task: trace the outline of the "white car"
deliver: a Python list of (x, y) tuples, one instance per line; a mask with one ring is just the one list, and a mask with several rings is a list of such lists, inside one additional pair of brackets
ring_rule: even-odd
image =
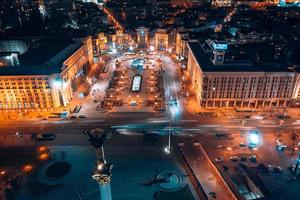
[(217, 162), (221, 162), (225, 159), (223, 157), (219, 157), (214, 159), (216, 160), (215, 161)]
[(232, 156), (231, 155), (230, 160), (236, 162), (239, 160), (239, 157), (237, 156)]

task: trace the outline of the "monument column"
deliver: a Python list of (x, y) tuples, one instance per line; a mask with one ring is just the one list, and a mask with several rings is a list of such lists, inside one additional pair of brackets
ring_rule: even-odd
[(111, 174), (112, 168), (112, 164), (107, 164), (103, 159), (97, 161), (95, 170), (94, 171), (94, 175), (93, 173), (92, 178), (98, 182), (99, 186), (100, 194), (101, 198), (99, 199), (104, 200), (112, 200), (111, 189), (110, 184), (112, 173)]

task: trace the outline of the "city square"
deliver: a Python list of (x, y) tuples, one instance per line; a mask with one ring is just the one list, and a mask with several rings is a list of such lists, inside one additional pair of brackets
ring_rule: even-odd
[(250, 200), (258, 199), (271, 200), (296, 200), (300, 198), (299, 186), (300, 170), (300, 58), (300, 17), (299, 2), (294, 0), (278, 1), (250, 1), (218, 0), (208, 1), (172, 0), (168, 1), (148, 0), (144, 2), (137, 0), (85, 0), (81, 1), (57, 0), (40, 0), (10, 1), (2, 0), (0, 6), (0, 200), (58, 200), (62, 199), (87, 200)]

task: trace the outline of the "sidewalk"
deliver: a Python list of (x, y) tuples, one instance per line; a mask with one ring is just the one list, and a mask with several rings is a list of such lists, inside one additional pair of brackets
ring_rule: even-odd
[(188, 162), (193, 172), (201, 184), (203, 189), (205, 192), (207, 196), (212, 196), (211, 193), (215, 193), (216, 194), (215, 199), (220, 200), (233, 200), (237, 199), (217, 170), (215, 166), (211, 162), (201, 146), (200, 145), (198, 146), (186, 146), (182, 147), (182, 150), (183, 154)]

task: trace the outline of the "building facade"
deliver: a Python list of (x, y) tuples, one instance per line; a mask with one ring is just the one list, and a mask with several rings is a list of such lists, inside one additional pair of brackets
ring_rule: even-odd
[(234, 66), (225, 64), (221, 65), (213, 65), (213, 61), (205, 58), (209, 58), (202, 49), (201, 45), (197, 42), (189, 42), (188, 45), (189, 50), (187, 68), (191, 78), (191, 86), (196, 95), (199, 104), (205, 108), (218, 108), (222, 107), (243, 108), (260, 108), (281, 107), (285, 107), (289, 106), (299, 98), (299, 73), (292, 70), (281, 68), (274, 68), (272, 71), (272, 68), (258, 69), (253, 66), (238, 63)]
[(187, 54), (188, 50), (187, 44), (189, 40), (188, 38), (188, 34), (181, 33), (177, 32), (176, 34), (175, 45), (175, 52), (178, 58), (181, 59), (187, 58), (188, 52)]
[[(91, 37), (83, 39), (80, 43), (67, 47), (54, 56), (42, 66), (38, 66), (39, 68), (30, 67), (29, 69), (22, 69), (22, 62), (20, 66), (10, 67), (4, 68), (0, 68), (0, 110), (12, 110), (19, 109), (17, 110), (55, 108), (69, 105), (73, 95), (71, 81), (83, 72), (84, 70), (93, 64), (93, 50)], [(49, 70), (52, 66), (56, 69)], [(40, 68), (46, 68), (45, 71)]]
[(148, 29), (144, 27), (139, 27), (141, 28), (136, 29), (137, 43), (138, 47), (141, 48), (148, 48), (150, 45), (150, 36), (149, 29)]
[(157, 29), (155, 33), (154, 39), (155, 49), (159, 51), (164, 51), (168, 49), (169, 47), (169, 35), (166, 29)]

